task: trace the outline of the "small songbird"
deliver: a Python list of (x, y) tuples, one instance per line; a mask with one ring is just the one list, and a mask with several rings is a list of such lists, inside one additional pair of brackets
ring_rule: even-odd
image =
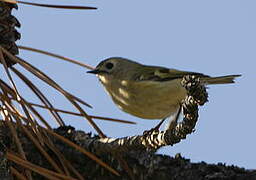
[(135, 116), (145, 119), (164, 119), (176, 114), (180, 109), (182, 100), (186, 97), (186, 91), (181, 84), (182, 78), (186, 75), (194, 75), (199, 77), (201, 81), (207, 85), (210, 84), (223, 84), (234, 83), (235, 77), (239, 77), (241, 75), (233, 75), (213, 77), (200, 73), (184, 71), (162, 67), (145, 65), (120, 57), (111, 57), (100, 62), (94, 70), (88, 71), (88, 73), (96, 74), (99, 79), (114, 102), (121, 110)]

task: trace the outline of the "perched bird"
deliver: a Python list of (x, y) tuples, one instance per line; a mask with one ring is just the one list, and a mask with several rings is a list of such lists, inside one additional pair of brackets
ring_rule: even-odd
[(99, 79), (114, 102), (121, 110), (135, 116), (145, 119), (164, 119), (173, 115), (179, 115), (182, 100), (186, 97), (186, 90), (182, 87), (181, 82), (182, 78), (186, 75), (194, 75), (200, 77), (200, 80), (206, 84), (223, 84), (234, 83), (234, 78), (241, 75), (233, 75), (213, 77), (200, 73), (184, 71), (162, 67), (145, 65), (120, 57), (111, 57), (100, 62), (94, 70), (88, 71), (88, 73), (96, 74)]

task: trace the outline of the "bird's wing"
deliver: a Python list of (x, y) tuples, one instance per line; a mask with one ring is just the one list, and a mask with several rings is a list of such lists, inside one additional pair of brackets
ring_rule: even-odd
[[(184, 77), (186, 75), (195, 75), (201, 77), (210, 77), (201, 73), (185, 71), (182, 71), (174, 69), (170, 69), (162, 67), (148, 66), (146, 70), (145, 68), (143, 71), (143, 73), (139, 74), (136, 75), (136, 79), (134, 80), (141, 81), (145, 81), (149, 80), (154, 81), (168, 81)], [(140, 71), (139, 71), (137, 72), (142, 72)]]

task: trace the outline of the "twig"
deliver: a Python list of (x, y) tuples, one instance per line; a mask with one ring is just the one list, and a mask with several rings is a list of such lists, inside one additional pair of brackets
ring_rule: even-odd
[(93, 139), (89, 138), (81, 138), (81, 142), (76, 142), (86, 149), (91, 148), (95, 150), (99, 154), (103, 153), (124, 152), (128, 152), (132, 150), (146, 150), (155, 151), (161, 147), (169, 145), (173, 145), (179, 142), (183, 139), (185, 139), (187, 135), (193, 133), (198, 117), (198, 105), (203, 105), (207, 100), (208, 95), (205, 87), (201, 84), (199, 79), (194, 76), (185, 76), (182, 81), (182, 85), (186, 88), (187, 92), (187, 96), (183, 102), (182, 101), (182, 106), (184, 114), (183, 121), (175, 125), (174, 128), (168, 129), (164, 131), (148, 131), (142, 135), (139, 135), (114, 139), (115, 138), (97, 138)]

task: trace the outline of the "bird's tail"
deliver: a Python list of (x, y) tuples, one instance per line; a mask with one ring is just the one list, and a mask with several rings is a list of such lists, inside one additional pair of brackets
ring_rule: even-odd
[(242, 75), (227, 75), (227, 76), (211, 77), (206, 77), (202, 78), (203, 82), (204, 80), (206, 84), (224, 84), (235, 83), (234, 79), (237, 77), (239, 77)]

